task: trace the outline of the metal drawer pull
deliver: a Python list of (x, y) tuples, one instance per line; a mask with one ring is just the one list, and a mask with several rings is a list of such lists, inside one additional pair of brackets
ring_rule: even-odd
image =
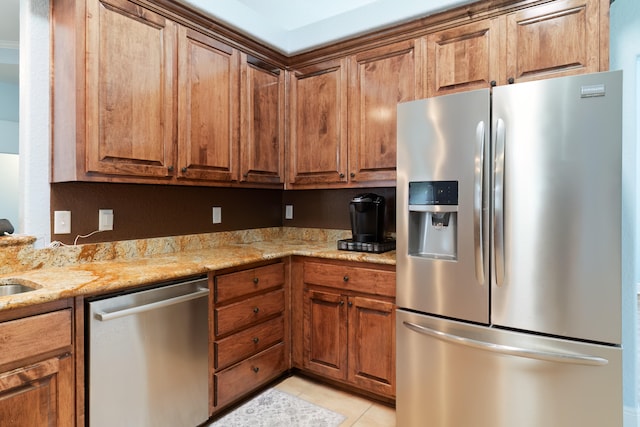
[(254, 284), (258, 284), (259, 282), (259, 278), (255, 277), (254, 279), (253, 277), (253, 282)]
[(349, 277), (350, 276), (346, 275), (343, 277), (343, 281), (345, 282), (348, 282), (349, 281)]
[(259, 338), (258, 337), (254, 337), (253, 340), (253, 341), (256, 345), (259, 341)]
[(192, 293), (160, 301), (148, 304), (133, 307), (113, 312), (106, 312), (102, 311), (95, 313), (95, 318), (100, 321), (105, 321), (136, 314), (188, 301), (205, 296), (209, 294), (209, 288), (202, 288), (197, 291)]
[(252, 369), (254, 373), (258, 373), (259, 371), (259, 367), (253, 367)]
[(562, 363), (580, 364), (590, 366), (602, 366), (608, 364), (608, 360), (600, 357), (580, 354), (562, 353), (542, 351), (535, 350), (486, 342), (458, 336), (439, 331), (412, 323), (404, 321), (403, 324), (408, 328), (416, 332), (436, 338), (446, 342), (458, 344), (492, 352), (533, 359)]
[(253, 311), (256, 315), (259, 311), (259, 308), (257, 307), (256, 306), (253, 310)]

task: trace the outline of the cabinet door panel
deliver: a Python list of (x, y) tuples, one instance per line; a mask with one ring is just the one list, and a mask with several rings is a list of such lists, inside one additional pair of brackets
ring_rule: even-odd
[(349, 297), (349, 304), (349, 381), (371, 391), (390, 396), (395, 395), (395, 307), (393, 303), (362, 297)]
[(174, 115), (173, 111), (174, 95), (174, 55), (176, 26), (163, 17), (126, 0), (88, 1), (87, 60), (87, 172), (155, 177), (168, 177), (174, 156)]
[(264, 183), (281, 183), (285, 180), (283, 176), (284, 166), (284, 102), (285, 90), (284, 71), (268, 65), (249, 56), (243, 54), (243, 79), (241, 100), (242, 104), (241, 123), (241, 181)]
[(346, 182), (347, 158), (347, 78), (344, 59), (308, 69), (293, 74), (291, 84), (291, 153), (289, 181), (294, 184), (322, 184)]
[(490, 87), (491, 81), (499, 79), (499, 59), (500, 19), (490, 19), (453, 28), (428, 35), (426, 39), (427, 47), (427, 96), (431, 97), (451, 93), (476, 89)]
[(346, 379), (347, 357), (347, 331), (345, 298), (341, 295), (308, 290), (305, 294), (304, 325), (304, 367), (331, 378)]
[(350, 83), (349, 134), (349, 168), (350, 180), (360, 182), (390, 180), (395, 180), (396, 162), (396, 134), (397, 130), (396, 107), (398, 103), (416, 99), (418, 87), (416, 71), (415, 42), (411, 41), (379, 49), (350, 57)]
[(179, 178), (225, 181), (233, 181), (238, 179), (239, 105), (239, 54), (236, 50), (198, 32), (181, 27), (179, 41), (179, 96), (180, 104), (178, 125), (179, 129)]
[(513, 78), (514, 82), (599, 71), (599, 41), (598, 0), (563, 0), (516, 12), (507, 16), (507, 78)]

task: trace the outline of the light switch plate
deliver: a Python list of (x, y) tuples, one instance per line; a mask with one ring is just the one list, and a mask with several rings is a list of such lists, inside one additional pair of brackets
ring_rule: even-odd
[(71, 211), (54, 211), (54, 234), (71, 234)]
[(213, 224), (218, 224), (222, 222), (221, 213), (221, 207), (213, 207), (212, 210), (212, 220)]
[(98, 226), (99, 231), (109, 231), (113, 230), (113, 223), (114, 215), (112, 209), (100, 209), (99, 212), (99, 228)]
[(285, 208), (285, 219), (289, 220), (293, 219), (293, 205), (286, 205)]

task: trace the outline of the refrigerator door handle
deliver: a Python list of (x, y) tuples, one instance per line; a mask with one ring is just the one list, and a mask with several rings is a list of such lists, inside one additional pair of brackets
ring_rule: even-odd
[(485, 122), (480, 120), (476, 128), (476, 149), (474, 179), (474, 235), (475, 243), (474, 247), (475, 255), (475, 271), (477, 280), (480, 285), (484, 285), (485, 274), (484, 269), (483, 213), (483, 192), (484, 168)]
[(494, 188), (493, 233), (495, 278), (497, 286), (501, 286), (504, 281), (504, 184), (505, 146), (505, 125), (503, 119), (497, 119), (496, 128), (494, 170)]
[(481, 341), (459, 336), (436, 330), (409, 322), (403, 321), (404, 326), (418, 333), (425, 335), (447, 342), (471, 347), (482, 350), (503, 354), (533, 359), (561, 363), (577, 364), (591, 366), (602, 366), (608, 364), (608, 360), (600, 357), (582, 354), (551, 352), (535, 350)]

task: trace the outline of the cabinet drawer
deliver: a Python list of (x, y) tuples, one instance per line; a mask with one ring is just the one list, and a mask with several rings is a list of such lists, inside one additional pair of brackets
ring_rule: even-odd
[(278, 376), (286, 370), (285, 347), (282, 342), (242, 362), (214, 375), (214, 406), (220, 407), (232, 402), (246, 393)]
[(216, 276), (214, 286), (214, 299), (216, 303), (224, 302), (242, 296), (283, 285), (284, 281), (284, 263), (278, 263), (262, 267)]
[(304, 267), (304, 283), (355, 291), (384, 296), (395, 297), (395, 272), (370, 268), (357, 267), (329, 264), (314, 262), (305, 262)]
[(220, 307), (214, 308), (215, 335), (220, 336), (243, 328), (266, 318), (284, 311), (285, 302), (284, 299), (284, 290), (280, 289), (266, 294), (255, 296), (239, 302)]
[(284, 319), (282, 315), (271, 320), (264, 322), (240, 332), (218, 341), (213, 344), (214, 348), (214, 369), (220, 369), (224, 368), (264, 349), (284, 339)]
[(0, 366), (7, 363), (55, 351), (69, 351), (72, 343), (71, 330), (71, 309), (63, 310), (0, 323), (0, 345), (2, 349), (0, 353)]

